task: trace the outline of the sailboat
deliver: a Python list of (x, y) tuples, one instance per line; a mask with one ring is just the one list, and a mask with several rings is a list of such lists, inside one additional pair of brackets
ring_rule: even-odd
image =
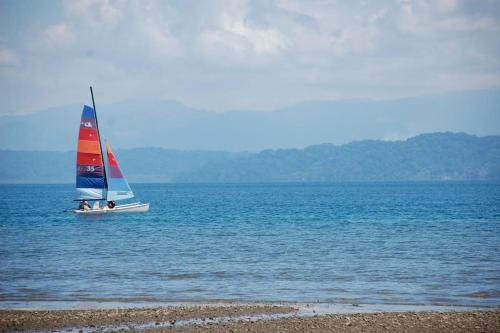
[[(76, 201), (94, 201), (93, 207), (86, 210), (82, 209), (73, 210), (75, 213), (84, 214), (89, 214), (119, 212), (145, 212), (149, 210), (149, 203), (144, 203), (138, 202), (119, 205), (115, 205), (113, 202), (133, 198), (134, 195), (129, 185), (120, 168), (117, 160), (108, 142), (106, 140), (106, 159), (103, 153), (100, 134), (98, 124), (92, 87), (90, 87), (92, 99), (93, 107), (84, 105), (82, 113), (79, 131), (77, 153), (76, 187), (77, 195)], [(103, 200), (113, 203), (111, 209), (106, 205), (101, 208), (98, 202)]]

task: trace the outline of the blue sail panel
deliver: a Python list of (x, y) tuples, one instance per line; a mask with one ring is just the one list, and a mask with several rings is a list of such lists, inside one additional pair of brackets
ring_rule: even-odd
[(104, 189), (104, 181), (102, 177), (93, 177), (77, 176), (76, 178), (76, 182), (77, 188), (91, 188)]

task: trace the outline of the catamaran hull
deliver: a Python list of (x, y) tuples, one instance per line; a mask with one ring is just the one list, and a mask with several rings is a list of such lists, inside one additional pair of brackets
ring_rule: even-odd
[(138, 202), (134, 203), (122, 205), (118, 205), (111, 209), (107, 208), (92, 209), (86, 210), (74, 210), (75, 213), (80, 214), (94, 214), (117, 213), (140, 212), (147, 212), (149, 209), (149, 203), (142, 203)]

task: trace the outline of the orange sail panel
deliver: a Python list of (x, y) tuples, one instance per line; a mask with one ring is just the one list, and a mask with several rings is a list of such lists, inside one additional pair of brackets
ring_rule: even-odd
[(78, 143), (77, 151), (83, 153), (87, 153), (100, 155), (101, 151), (100, 146), (98, 141), (79, 140)]

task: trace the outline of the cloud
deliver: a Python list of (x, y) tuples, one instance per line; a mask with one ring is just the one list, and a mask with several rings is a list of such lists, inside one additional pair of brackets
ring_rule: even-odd
[(495, 31), (500, 32), (500, 22), (491, 18), (484, 18), (472, 19), (464, 16), (462, 17), (455, 17), (443, 20), (438, 23), (437, 27), (441, 29), (453, 32), (468, 32)]
[(240, 10), (236, 12), (224, 12), (221, 16), (221, 27), (223, 31), (242, 37), (248, 41), (252, 45), (253, 49), (257, 54), (276, 53), (285, 48), (287, 43), (285, 36), (276, 29), (268, 28), (251, 27), (245, 19), (245, 10)]
[[(318, 0), (286, 0), (264, 1), (225, 0), (168, 2), (157, 0), (134, 1), (118, 0), (63, 0), (60, 12), (49, 19), (34, 15), (31, 24), (24, 24), (19, 40), (13, 41), (6, 32), (21, 29), (13, 23), (0, 23), (0, 62), (1, 86), (8, 89), (9, 106), (3, 106), (0, 113), (28, 112), (55, 105), (80, 102), (86, 95), (86, 86), (91, 83), (104, 93), (103, 102), (112, 102), (132, 97), (150, 97), (180, 100), (190, 105), (217, 110), (242, 109), (272, 109), (304, 100), (360, 97), (365, 98), (388, 98), (460, 90), (498, 87), (500, 74), (500, 43), (497, 37), (500, 32), (500, 5), (497, 1), (439, 0), (397, 0), (333, 2)], [(6, 65), (17, 66), (15, 71), (7, 69)]]
[(7, 49), (0, 49), (0, 66), (13, 66), (19, 64), (19, 59), (17, 55), (14, 51)]
[(458, 2), (457, 0), (436, 0), (435, 3), (436, 7), (441, 11), (445, 13), (451, 12), (452, 11), (457, 8)]
[(143, 47), (148, 50), (150, 55), (160, 61), (166, 57), (176, 57), (181, 55), (182, 53), (181, 47), (178, 42), (172, 34), (166, 29), (163, 29), (157, 25), (153, 22), (150, 21), (141, 26), (140, 35), (133, 37), (140, 38), (144, 38), (144, 43)]
[(126, 4), (121, 1), (99, 0), (81, 0), (77, 1), (69, 0), (64, 0), (63, 5), (68, 17), (78, 20), (83, 23), (101, 28), (105, 26), (109, 28), (116, 27), (123, 17), (121, 8)]
[(61, 22), (48, 27), (31, 43), (31, 47), (40, 51), (48, 51), (50, 52), (59, 49), (63, 49), (64, 52), (68, 46), (75, 41), (75, 34), (71, 25), (67, 23)]

